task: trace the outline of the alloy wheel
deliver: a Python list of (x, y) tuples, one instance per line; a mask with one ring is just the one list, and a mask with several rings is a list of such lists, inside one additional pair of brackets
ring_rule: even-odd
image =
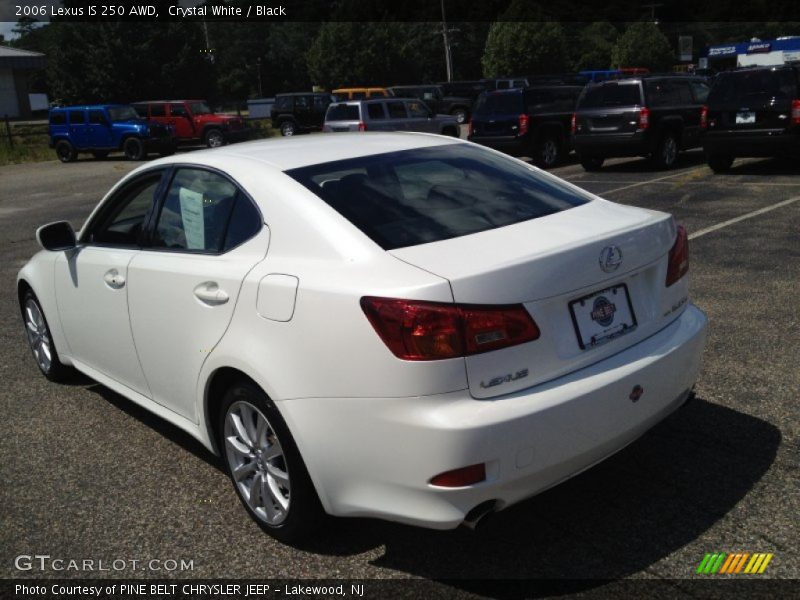
[(211, 131), (207, 137), (207, 144), (209, 148), (215, 148), (220, 147), (224, 144), (224, 139), (221, 132), (217, 131)]
[(24, 317), (28, 341), (36, 361), (41, 370), (45, 373), (49, 373), (52, 362), (52, 347), (49, 332), (45, 321), (37, 302), (30, 298), (25, 302), (25, 312)]
[(558, 149), (555, 141), (551, 139), (546, 139), (542, 145), (541, 152), (542, 161), (545, 166), (551, 166), (555, 164), (558, 154)]
[(675, 162), (677, 155), (677, 143), (674, 137), (668, 136), (664, 141), (662, 149), (662, 160), (664, 165), (669, 166)]
[(276, 526), (284, 522), (289, 514), (291, 498), (291, 485), (289, 472), (284, 452), (275, 430), (262, 412), (249, 402), (237, 401), (230, 406), (225, 417), (224, 428), (225, 453), (237, 490), (255, 516), (267, 525)]

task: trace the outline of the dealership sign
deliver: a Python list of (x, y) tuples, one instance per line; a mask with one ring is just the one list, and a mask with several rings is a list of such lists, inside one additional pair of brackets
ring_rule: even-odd
[(771, 43), (765, 42), (759, 42), (755, 43), (752, 43), (748, 45), (746, 50), (747, 54), (764, 53), (769, 53), (771, 50)]

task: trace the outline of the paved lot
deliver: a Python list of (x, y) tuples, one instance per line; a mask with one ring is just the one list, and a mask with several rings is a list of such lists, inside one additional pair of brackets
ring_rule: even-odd
[[(435, 532), (370, 520), (335, 520), (321, 539), (298, 549), (280, 545), (262, 533), (245, 515), (217, 461), (192, 439), (103, 387), (84, 380), (63, 387), (41, 378), (24, 342), (13, 283), (17, 270), (36, 249), (33, 232), (40, 223), (67, 218), (78, 226), (110, 185), (132, 166), (115, 160), (11, 166), (0, 169), (0, 246), (3, 287), (0, 293), (0, 372), (3, 377), (1, 436), (2, 577), (57, 575), (15, 572), (12, 559), (19, 554), (43, 553), (65, 558), (194, 559), (193, 577), (298, 577), (425, 578), (439, 581), (443, 596), (458, 591), (493, 592), (474, 587), (469, 578), (690, 578), (706, 552), (774, 552), (766, 576), (800, 578), (800, 410), (800, 202), (791, 202), (707, 233), (707, 228), (800, 196), (800, 169), (774, 160), (738, 160), (730, 175), (713, 175), (697, 152), (685, 156), (677, 171), (658, 172), (639, 159), (613, 160), (599, 173), (585, 173), (577, 163), (560, 167), (553, 172), (613, 201), (672, 212), (691, 232), (692, 298), (711, 317), (710, 337), (695, 401), (611, 459), (563, 485), (497, 515), (482, 532)], [(673, 583), (691, 594), (693, 581)], [(585, 582), (574, 589), (589, 589), (596, 584)], [(120, 576), (142, 576), (129, 570)]]

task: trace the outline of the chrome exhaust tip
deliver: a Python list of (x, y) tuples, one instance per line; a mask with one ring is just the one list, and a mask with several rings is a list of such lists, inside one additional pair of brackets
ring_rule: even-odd
[(465, 517), (461, 525), (475, 532), (480, 527), (482, 528), (485, 524), (489, 515), (493, 514), (496, 510), (496, 500), (489, 500), (479, 504), (469, 511)]

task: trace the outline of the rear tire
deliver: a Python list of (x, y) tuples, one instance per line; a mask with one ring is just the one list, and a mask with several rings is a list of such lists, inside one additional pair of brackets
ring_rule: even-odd
[(724, 173), (730, 170), (734, 159), (732, 156), (722, 155), (707, 155), (707, 163), (714, 173)]
[(271, 399), (256, 384), (244, 379), (233, 384), (224, 397), (218, 419), (217, 430), (219, 446), (228, 473), (238, 496), (248, 513), (265, 532), (283, 542), (296, 542), (306, 537), (319, 527), (325, 514), (307, 470), (292, 435)]
[(535, 164), (541, 168), (548, 169), (555, 167), (561, 162), (563, 145), (560, 136), (553, 134), (549, 134), (545, 133), (536, 144), (533, 154)]
[(469, 118), (469, 114), (467, 110), (462, 108), (456, 108), (451, 112), (451, 116), (455, 117), (459, 125), (463, 124), (468, 122)]
[(654, 163), (657, 168), (664, 170), (672, 168), (677, 161), (679, 151), (678, 138), (673, 132), (665, 132), (662, 136), (652, 157)]
[(57, 156), (62, 163), (66, 163), (74, 161), (77, 156), (77, 152), (69, 141), (65, 140), (60, 140), (55, 144), (55, 149)]
[(123, 151), (127, 159), (137, 161), (143, 160), (146, 156), (144, 144), (139, 138), (131, 137), (126, 139), (123, 145)]
[(64, 365), (60, 360), (54, 344), (51, 332), (46, 318), (37, 297), (29, 288), (23, 295), (21, 306), (22, 315), (29, 345), (37, 365), (44, 376), (50, 381), (59, 382), (69, 379), (74, 373), (73, 369)]
[(584, 157), (580, 157), (580, 162), (583, 168), (587, 171), (598, 171), (601, 169), (605, 159), (602, 157)]
[(295, 135), (296, 131), (296, 126), (294, 122), (286, 120), (288, 121), (283, 121), (280, 125), (280, 129), (281, 135), (285, 137), (289, 137)]

